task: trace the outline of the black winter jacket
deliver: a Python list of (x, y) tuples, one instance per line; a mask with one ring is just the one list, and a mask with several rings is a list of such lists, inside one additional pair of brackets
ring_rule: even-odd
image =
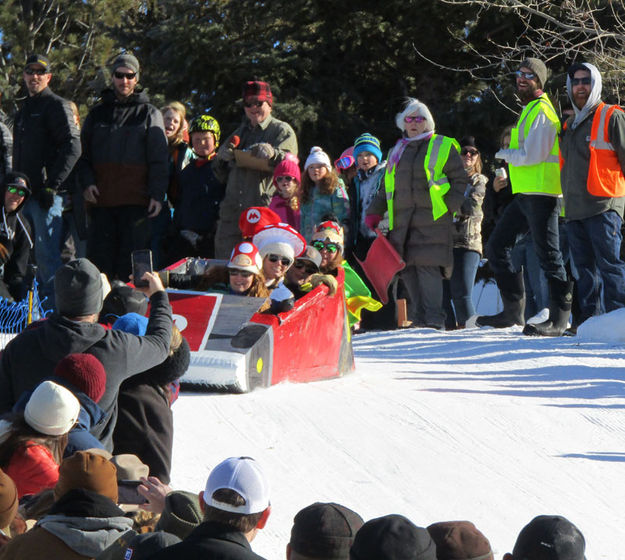
[(165, 484), (170, 482), (171, 463), (173, 443), (173, 416), (170, 407), (170, 395), (167, 385), (181, 377), (188, 369), (190, 358), (190, 350), (187, 342), (184, 338), (181, 346), (162, 363), (147, 371), (136, 375), (128, 379), (121, 385), (118, 398), (118, 418), (113, 437), (114, 441), (114, 454), (133, 454), (138, 456), (141, 461), (149, 466), (150, 475), (155, 476)]
[(169, 182), (169, 156), (162, 115), (158, 109), (149, 103), (149, 97), (143, 92), (134, 93), (126, 100), (120, 101), (110, 88), (102, 93), (102, 101), (91, 110), (85, 120), (81, 133), (83, 153), (78, 167), (80, 185), (83, 190), (92, 185), (96, 185), (100, 193), (96, 206), (109, 207), (132, 205), (147, 206), (151, 198), (163, 203)]
[(57, 190), (65, 182), (81, 154), (80, 135), (68, 101), (53, 93), (50, 88), (46, 88), (39, 94), (26, 98), (22, 107), (15, 117), (13, 135), (13, 170), (25, 173), (28, 177), (35, 197), (41, 188), (45, 187)]
[(57, 314), (33, 327), (24, 331), (10, 342), (2, 353), (0, 361), (0, 414), (9, 411), (23, 391), (33, 390), (42, 380), (51, 377), (58, 362), (70, 353), (90, 353), (101, 361), (107, 374), (106, 390), (98, 404), (107, 416), (109, 421), (100, 424), (99, 433), (91, 432), (112, 452), (112, 434), (117, 418), (117, 399), (119, 387), (124, 380), (162, 362), (168, 355), (171, 338), (172, 316), (166, 292), (162, 291), (152, 295), (150, 316), (145, 336), (137, 336), (117, 330), (107, 330), (100, 324), (71, 321)]
[[(27, 195), (15, 212), (5, 212), (4, 205), (0, 206), (0, 264), (1, 276), (4, 286), (0, 286), (0, 294), (4, 298), (8, 295), (17, 301), (22, 300), (26, 295), (28, 287), (26, 280), (30, 252), (33, 246), (33, 239), (30, 224), (22, 214), (21, 210), (28, 199)], [(0, 187), (0, 200), (4, 201), (5, 189)]]
[(252, 551), (249, 543), (243, 534), (234, 530), (230, 527), (210, 522), (204, 522), (191, 532), (189, 536), (180, 543), (162, 550), (155, 555), (150, 557), (150, 560), (167, 560), (171, 559), (200, 560), (209, 558), (213, 560), (265, 560)]

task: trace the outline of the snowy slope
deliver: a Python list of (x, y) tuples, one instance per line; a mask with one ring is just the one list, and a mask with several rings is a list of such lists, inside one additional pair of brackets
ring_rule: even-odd
[(536, 514), (561, 513), (578, 525), (587, 538), (587, 560), (624, 558), (625, 467), (625, 314), (615, 313), (597, 319), (575, 338), (537, 339), (522, 336), (518, 327), (502, 331), (470, 329), (446, 333), (421, 328), (355, 336), (356, 371), (344, 378), (308, 384), (285, 384), (243, 395), (182, 395), (174, 406), (175, 436), (173, 479), (174, 487), (200, 491), (211, 467), (230, 455), (250, 455), (262, 462), (271, 479), (273, 512), (268, 524), (253, 543), (254, 550), (269, 559), (282, 559), (295, 512), (314, 501), (337, 501), (354, 509), (367, 519), (390, 513), (402, 513), (422, 527), (439, 520), (470, 519), (490, 540), (497, 559), (512, 548), (518, 531)]

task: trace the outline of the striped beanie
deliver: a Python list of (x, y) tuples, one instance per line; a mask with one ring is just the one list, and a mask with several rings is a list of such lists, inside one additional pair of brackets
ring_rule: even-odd
[(354, 145), (353, 157), (357, 158), (359, 154), (366, 151), (372, 153), (377, 158), (378, 162), (382, 161), (382, 153), (379, 139), (367, 132), (361, 135), (355, 140)]

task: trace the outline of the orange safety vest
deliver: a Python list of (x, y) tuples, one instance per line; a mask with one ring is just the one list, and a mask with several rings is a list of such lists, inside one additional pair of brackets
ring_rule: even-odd
[[(618, 105), (607, 105), (602, 102), (596, 109), (592, 124), (589, 146), (590, 154), (589, 168), (587, 180), (587, 190), (592, 195), (600, 197), (620, 197), (625, 196), (625, 177), (615, 150), (609, 139), (609, 121), (615, 110), (624, 111)], [(561, 156), (560, 160), (561, 168), (564, 162)]]

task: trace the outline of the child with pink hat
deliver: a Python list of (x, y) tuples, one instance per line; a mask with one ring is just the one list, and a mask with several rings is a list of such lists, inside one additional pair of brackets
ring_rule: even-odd
[(301, 178), (298, 157), (288, 152), (285, 158), (274, 167), (273, 184), (276, 188), (276, 192), (272, 198), (269, 207), (280, 216), (280, 221), (289, 224), (297, 230), (300, 228), (300, 206), (299, 197)]

